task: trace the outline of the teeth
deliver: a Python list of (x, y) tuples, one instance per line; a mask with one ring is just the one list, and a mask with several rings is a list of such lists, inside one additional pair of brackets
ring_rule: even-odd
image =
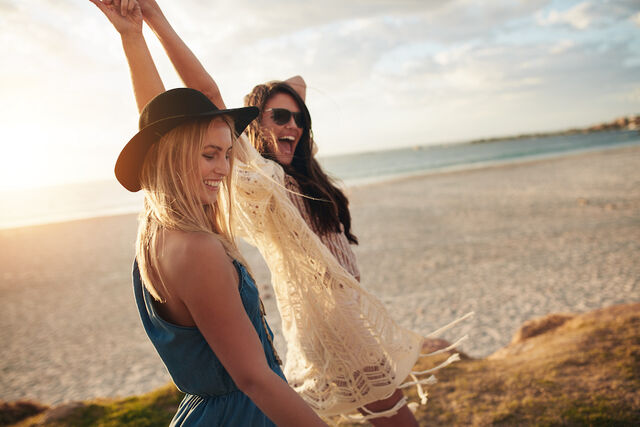
[(284, 136), (280, 138), (282, 140), (295, 141), (295, 138), (292, 136)]

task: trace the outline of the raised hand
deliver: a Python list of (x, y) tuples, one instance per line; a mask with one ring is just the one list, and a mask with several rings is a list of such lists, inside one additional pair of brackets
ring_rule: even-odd
[(162, 12), (159, 6), (155, 0), (138, 0), (138, 2), (142, 11), (142, 14), (145, 21), (153, 20), (155, 18), (162, 16)]
[(200, 91), (206, 95), (217, 107), (223, 109), (225, 105), (218, 87), (216, 83), (213, 79), (207, 72), (194, 54), (175, 31), (163, 13), (158, 4), (155, 0), (138, 0), (141, 8), (144, 21), (148, 24), (149, 28), (155, 33), (161, 43), (186, 86)]
[(133, 33), (141, 33), (143, 20), (140, 6), (136, 0), (89, 0), (101, 10), (109, 20), (118, 32), (122, 35)]
[(164, 86), (152, 58), (142, 32), (143, 21), (140, 6), (136, 0), (89, 0), (99, 8), (109, 20), (120, 34), (124, 52), (128, 62), (136, 101), (139, 112), (152, 98), (165, 91)]

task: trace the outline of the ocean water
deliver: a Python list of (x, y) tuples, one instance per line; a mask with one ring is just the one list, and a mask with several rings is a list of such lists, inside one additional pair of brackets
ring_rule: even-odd
[[(537, 158), (551, 157), (593, 150), (599, 150), (630, 145), (640, 145), (640, 131), (612, 131), (587, 134), (577, 134), (538, 138), (516, 139), (477, 143), (466, 143), (430, 146), (421, 146), (383, 151), (359, 153), (319, 158), (320, 162), (329, 175), (348, 186), (366, 184), (398, 177), (416, 175), (425, 173), (476, 167), (493, 164), (513, 162)], [(114, 179), (105, 181), (87, 182), (16, 191), (0, 191), (0, 229), (86, 218), (137, 212), (142, 208), (142, 194), (124, 191)]]
[(352, 154), (325, 158), (320, 161), (328, 172), (348, 185), (355, 185), (389, 179), (393, 177), (415, 175), (430, 171), (434, 172), (468, 168), (540, 158), (560, 156), (566, 154), (640, 144), (640, 132), (635, 130), (566, 135), (538, 138), (514, 139), (477, 143), (465, 143), (431, 146), (422, 146), (393, 150)]

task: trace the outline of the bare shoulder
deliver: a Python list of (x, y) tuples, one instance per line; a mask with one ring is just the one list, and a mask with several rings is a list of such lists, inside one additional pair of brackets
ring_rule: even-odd
[[(190, 288), (198, 288), (204, 284), (215, 285), (217, 281), (211, 278), (220, 278), (226, 282), (230, 277), (233, 281), (235, 269), (231, 260), (227, 255), (221, 242), (213, 235), (206, 233), (168, 230), (164, 232), (162, 243), (159, 248), (158, 259), (163, 273), (167, 280), (167, 285), (175, 290), (180, 294)], [(177, 282), (180, 286), (171, 286)]]
[(165, 230), (163, 234), (163, 243), (165, 255), (170, 256), (177, 261), (182, 258), (189, 258), (203, 254), (208, 256), (217, 255), (225, 255), (224, 249), (221, 243), (214, 235), (202, 232), (188, 232), (176, 230)]

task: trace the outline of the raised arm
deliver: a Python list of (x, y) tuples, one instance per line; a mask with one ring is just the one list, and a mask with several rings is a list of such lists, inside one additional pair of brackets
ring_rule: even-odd
[(165, 90), (161, 79), (142, 33), (142, 16), (140, 7), (135, 0), (123, 0), (114, 2), (113, 0), (89, 0), (101, 10), (113, 25), (120, 35), (125, 55), (129, 65), (134, 93), (139, 113), (151, 99)]
[(155, 0), (139, 0), (144, 20), (154, 32), (158, 38), (179, 75), (186, 86), (200, 91), (206, 95), (217, 107), (222, 109), (226, 108), (217, 84), (211, 76), (205, 69), (195, 55), (189, 48), (172, 27)]
[(269, 367), (262, 345), (255, 329), (246, 313), (238, 289), (238, 280), (234, 266), (230, 261), (219, 241), (212, 236), (201, 233), (167, 232), (160, 266), (168, 292), (180, 300), (216, 355), (239, 388), (273, 421), (279, 426), (326, 426), (321, 420), (291, 387)]

